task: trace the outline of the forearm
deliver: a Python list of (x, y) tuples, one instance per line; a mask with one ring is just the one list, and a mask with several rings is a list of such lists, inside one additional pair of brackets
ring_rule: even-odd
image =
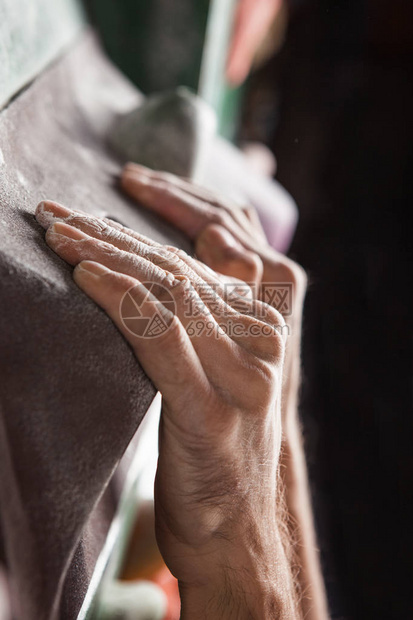
[(281, 536), (278, 534), (268, 554), (263, 552), (259, 543), (260, 553), (256, 553), (255, 544), (240, 542), (227, 559), (217, 563), (211, 563), (215, 571), (205, 583), (197, 585), (180, 584), (181, 606), (181, 620), (205, 619), (226, 620), (300, 620), (301, 616), (295, 585), (293, 581), (290, 563), (287, 558)]
[(300, 362), (299, 351), (300, 333), (295, 333), (287, 363), (287, 378), (284, 390), (283, 406), (284, 432), (284, 440), (281, 469), (284, 486), (286, 508), (289, 514), (291, 534), (294, 538), (294, 544), (296, 559), (299, 568), (298, 579), (301, 591), (301, 605), (303, 616), (308, 620), (323, 620), (329, 618), (325, 591), (316, 539), (307, 472), (306, 462), (297, 410), (297, 398), (300, 376)]
[(282, 458), (284, 467), (289, 470), (285, 480), (285, 499), (287, 508), (291, 521), (291, 527), (295, 540), (295, 551), (299, 568), (298, 579), (301, 590), (301, 605), (304, 617), (308, 620), (323, 620), (329, 618), (325, 591), (315, 533), (305, 460), (298, 423), (295, 436), (288, 439), (284, 448), (284, 453)]

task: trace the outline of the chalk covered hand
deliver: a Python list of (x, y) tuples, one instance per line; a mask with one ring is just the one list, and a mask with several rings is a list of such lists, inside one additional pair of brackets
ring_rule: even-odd
[(249, 619), (297, 618), (294, 586), (281, 534), (282, 525), (279, 520), (277, 478), (281, 432), (280, 399), (284, 353), (283, 318), (276, 310), (247, 295), (240, 298), (236, 290), (207, 267), (175, 248), (162, 246), (114, 222), (74, 211), (51, 202), (42, 202), (37, 209), (37, 219), (47, 229), (46, 241), (57, 254), (75, 267), (74, 278), (81, 289), (107, 312), (126, 339), (148, 375), (163, 395), (160, 435), (160, 450), (155, 491), (156, 526), (158, 542), (166, 563), (179, 582), (182, 602), (182, 618)]

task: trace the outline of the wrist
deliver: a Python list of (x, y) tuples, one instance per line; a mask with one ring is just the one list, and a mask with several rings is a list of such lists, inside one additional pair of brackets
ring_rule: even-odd
[(228, 545), (221, 543), (221, 547), (226, 547), (226, 552), (222, 555), (222, 548), (219, 557), (209, 553), (203, 556), (202, 579), (194, 579), (189, 582), (179, 581), (181, 600), (181, 620), (205, 619), (224, 620), (293, 620), (298, 617), (296, 610), (296, 597), (290, 569), (280, 535), (276, 533), (269, 548), (268, 541), (241, 541)]
[(181, 620), (208, 620), (212, 618), (216, 620), (274, 620), (280, 618), (293, 618), (282, 611), (285, 607), (284, 601), (278, 596), (274, 588), (264, 588), (250, 582), (242, 582), (233, 583), (231, 579), (223, 576), (219, 584), (212, 584), (201, 587), (188, 587), (184, 584), (179, 584), (181, 603)]

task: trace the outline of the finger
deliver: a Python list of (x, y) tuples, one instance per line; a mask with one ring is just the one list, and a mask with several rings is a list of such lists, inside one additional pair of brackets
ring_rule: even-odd
[(150, 182), (154, 182), (163, 183), (169, 186), (173, 186), (182, 190), (191, 196), (209, 204), (211, 206), (226, 211), (234, 220), (238, 225), (246, 231), (248, 231), (249, 223), (248, 219), (240, 206), (232, 201), (222, 196), (219, 196), (211, 190), (196, 184), (181, 177), (165, 172), (152, 170), (143, 166), (134, 163), (130, 163), (125, 166), (122, 174), (125, 176), (134, 176), (138, 181), (140, 177), (147, 177)]
[(56, 222), (64, 222), (80, 230), (93, 237), (108, 241), (120, 249), (128, 250), (129, 247), (133, 248), (136, 247), (134, 240), (144, 243), (147, 246), (162, 248), (163, 246), (149, 238), (108, 218), (102, 218), (78, 210), (70, 209), (56, 202), (47, 200), (40, 202), (36, 209), (35, 216), (38, 222), (46, 229)]
[(123, 174), (121, 180), (122, 188), (143, 206), (153, 211), (181, 230), (193, 240), (214, 215), (213, 208), (202, 201), (191, 196), (181, 189), (163, 182), (157, 181), (146, 175)]
[[(190, 257), (184, 252), (171, 247), (168, 248), (159, 244), (148, 245), (145, 237), (123, 227), (113, 228), (109, 222), (93, 216), (74, 212), (60, 205), (52, 204), (43, 204), (39, 210), (38, 218), (45, 224), (52, 222), (49, 211), (53, 214), (53, 222), (61, 218), (64, 225), (50, 228), (46, 237), (51, 246), (68, 262), (73, 265), (82, 260), (88, 259), (100, 261), (113, 269), (126, 271), (131, 275), (135, 275), (132, 258), (135, 254), (175, 275), (187, 275), (192, 281), (196, 289), (204, 296), (205, 284), (213, 287), (216, 292), (225, 300), (228, 294), (232, 294), (234, 287), (223, 287), (219, 278), (204, 266)], [(132, 257), (114, 252), (115, 248), (121, 251), (129, 253)], [(104, 242), (100, 244), (93, 243), (93, 239)], [(55, 234), (60, 233), (63, 237)]]
[(129, 162), (123, 167), (122, 176), (137, 176), (141, 175), (149, 177), (152, 180), (164, 181), (169, 183), (184, 190), (188, 193), (208, 202), (213, 202), (216, 198), (215, 193), (207, 188), (199, 185), (188, 179), (167, 172), (157, 171), (142, 165), (133, 162)]
[[(63, 258), (72, 265), (86, 259), (99, 261), (113, 269), (136, 277), (136, 268), (133, 259), (135, 253), (145, 260), (139, 266), (144, 272), (139, 271), (139, 277), (154, 277), (149, 262), (175, 276), (185, 275), (190, 278), (201, 299), (210, 309), (212, 315), (208, 318), (201, 316), (198, 309), (196, 316), (191, 316), (191, 329), (198, 334), (203, 330), (209, 333), (219, 332), (219, 324), (226, 334), (230, 332), (232, 339), (240, 345), (249, 348), (245, 336), (241, 337), (239, 328), (242, 320), (238, 315), (243, 314), (253, 317), (257, 309), (249, 302), (253, 295), (251, 289), (242, 282), (229, 279), (225, 282), (205, 266), (183, 252), (172, 247), (166, 248), (118, 224), (114, 229), (111, 222), (77, 211), (75, 212), (55, 203), (44, 203), (38, 206), (37, 217), (43, 225), (62, 219), (66, 225), (50, 228), (46, 237), (52, 248)], [(274, 325), (260, 309), (257, 319)], [(103, 243), (97, 244), (92, 240), (100, 238)], [(95, 237), (85, 234), (85, 230), (89, 231)], [(164, 275), (162, 271), (157, 280)], [(147, 241), (154, 245), (147, 245)], [(121, 251), (116, 253), (115, 248)]]
[[(135, 278), (113, 271), (102, 265), (91, 261), (82, 261), (74, 270), (74, 278), (79, 287), (100, 306), (104, 309), (128, 342), (145, 371), (167, 402), (174, 403), (174, 410), (179, 411), (181, 402), (191, 397), (199, 399), (208, 398), (210, 390), (209, 383), (199, 359), (182, 325), (176, 316), (166, 307)], [(139, 306), (141, 313), (150, 320), (157, 316), (169, 327), (155, 337), (138, 337), (128, 327), (122, 316), (123, 300), (131, 289), (134, 291), (134, 300)], [(191, 424), (190, 418), (184, 423)], [(186, 410), (182, 405), (181, 412)]]
[[(171, 246), (164, 246), (146, 237), (107, 218), (98, 218), (92, 215), (72, 210), (51, 201), (45, 201), (40, 203), (36, 211), (36, 219), (46, 228), (53, 222), (62, 222), (83, 232), (89, 237), (103, 241), (112, 245), (120, 250), (137, 254), (157, 264), (178, 275), (186, 274), (193, 276), (194, 272), (200, 277), (206, 277), (207, 281), (219, 284), (219, 279), (213, 272), (190, 257), (186, 253)], [(72, 264), (79, 260), (78, 256), (72, 256), (64, 255), (65, 259)], [(63, 232), (73, 237), (73, 231), (63, 228)], [(79, 240), (84, 238), (74, 233), (74, 237)], [(102, 246), (109, 250), (107, 246)]]
[[(99, 262), (110, 269), (124, 273), (133, 277), (137, 267), (137, 255), (127, 251), (122, 250), (105, 241), (94, 238), (90, 236), (81, 230), (71, 226), (64, 222), (57, 222), (48, 228), (46, 235), (46, 241), (51, 248), (62, 258), (71, 265), (75, 265), (84, 260), (90, 260)], [(143, 264), (148, 274), (139, 274), (142, 276), (150, 276), (154, 270), (159, 268), (143, 257), (139, 257), (139, 267), (142, 269)], [(173, 278), (172, 274), (168, 275)]]
[[(260, 385), (260, 375), (254, 372), (251, 380), (251, 365), (273, 381), (275, 376), (273, 367), (264, 361), (250, 358), (245, 354), (237, 355), (231, 350), (227, 361), (221, 357), (222, 349), (217, 353), (215, 345), (214, 365), (218, 354), (221, 364), (220, 372), (216, 374), (217, 382), (211, 382), (205, 370), (205, 355), (200, 357), (193, 346), (194, 342), (205, 341), (202, 348), (206, 351), (210, 345), (215, 343), (204, 334), (190, 339), (179, 319), (153, 294), (144, 285), (134, 278), (110, 270), (95, 262), (83, 261), (74, 270), (74, 279), (80, 288), (105, 310), (128, 342), (143, 368), (162, 395), (173, 424), (187, 433), (198, 435), (203, 425), (208, 424), (208, 420), (203, 416), (203, 405), (207, 404), (208, 412), (216, 389), (230, 393), (243, 377), (250, 387), (251, 409), (256, 401), (255, 388)], [(133, 306), (139, 308), (140, 314), (152, 319), (156, 319), (167, 325), (167, 329), (153, 337), (139, 338), (126, 326), (122, 312), (125, 297), (133, 290)], [(198, 407), (188, 408), (188, 402), (199, 403)], [(236, 394), (231, 405), (236, 406)], [(228, 346), (229, 341), (221, 340)], [(223, 415), (219, 410), (216, 415)], [(210, 347), (211, 354), (214, 348)]]
[[(273, 329), (277, 330), (284, 336), (286, 326), (281, 315), (265, 303), (258, 301), (251, 286), (244, 281), (236, 278), (218, 274), (206, 265), (191, 257), (181, 250), (171, 247), (166, 248), (177, 254), (203, 281), (201, 286), (195, 284), (195, 288), (200, 296), (212, 309), (212, 314), (223, 330), (241, 346), (251, 351), (256, 351), (248, 339), (248, 334), (252, 332), (257, 336), (257, 319), (260, 324), (259, 331), (269, 333), (260, 323), (265, 323)], [(198, 330), (200, 325), (195, 322), (194, 329)], [(258, 292), (261, 287), (257, 286)], [(250, 318), (245, 319), (242, 315)]]
[[(229, 365), (231, 351), (228, 337), (220, 326), (215, 317), (219, 317), (221, 325), (227, 323), (227, 306), (217, 294), (202, 282), (199, 296), (191, 285), (189, 293), (181, 282), (189, 283), (187, 273), (183, 274), (177, 270), (175, 275), (145, 257), (122, 250), (104, 241), (90, 237), (82, 231), (59, 221), (47, 230), (46, 239), (50, 246), (65, 260), (74, 266), (85, 260), (98, 262), (112, 270), (137, 279), (141, 282), (152, 282), (158, 286), (157, 292), (158, 296), (172, 287), (171, 295), (176, 306), (177, 315), (185, 329), (191, 327), (191, 335), (196, 336), (194, 346), (198, 353), (203, 355), (206, 366), (214, 378), (217, 373), (216, 363), (210, 353), (210, 345), (207, 351), (203, 351), (207, 341), (202, 335), (220, 340), (216, 345), (215, 354), (219, 351)], [(159, 257), (159, 262), (165, 263), (164, 257)], [(156, 252), (156, 247), (147, 249)]]
[(237, 278), (246, 282), (251, 286), (253, 290), (258, 290), (261, 281), (263, 270), (262, 262), (259, 256), (254, 252), (245, 249), (226, 229), (221, 226), (212, 224), (205, 228), (199, 236), (196, 243), (196, 252), (198, 257), (214, 270), (225, 275)]
[[(224, 228), (247, 250), (258, 255), (264, 266), (263, 280), (270, 282), (275, 273), (274, 266), (279, 265), (280, 275), (284, 271), (283, 266), (290, 262), (285, 257), (268, 246), (267, 241), (256, 211), (251, 207), (244, 207), (242, 215), (248, 223), (247, 227), (239, 224), (230, 213), (231, 209), (218, 199), (214, 202), (202, 200), (196, 196), (191, 196), (181, 188), (189, 186), (187, 182), (167, 173), (154, 172), (147, 168), (129, 163), (125, 168), (122, 178), (122, 182), (125, 188), (129, 187), (131, 194), (136, 197), (140, 196), (144, 205), (154, 210), (193, 239), (197, 238), (208, 225), (215, 224)], [(254, 234), (250, 234), (252, 222)], [(241, 208), (237, 208), (237, 212), (241, 212)]]
[[(145, 370), (157, 387), (177, 410), (177, 388), (188, 396), (188, 387), (192, 389), (192, 382), (204, 390), (206, 381), (220, 390), (231, 389), (233, 381), (243, 375), (247, 382), (250, 375), (251, 361), (219, 327), (208, 314), (198, 314), (195, 327), (188, 329), (189, 320), (186, 315), (188, 296), (192, 296), (199, 307), (199, 299), (190, 284), (185, 278), (173, 283), (164, 281), (161, 287), (158, 281), (140, 283), (137, 279), (114, 272), (95, 262), (82, 261), (75, 271), (75, 280), (110, 316), (132, 347)], [(182, 364), (182, 356), (186, 375), (175, 369)], [(216, 364), (217, 357), (221, 363), (220, 367)], [(171, 352), (171, 340), (174, 347)]]
[(242, 207), (243, 212), (251, 225), (252, 225), (252, 229), (255, 235), (257, 236), (258, 240), (265, 242), (267, 245), (268, 241), (266, 235), (256, 210), (252, 206)]
[[(144, 255), (148, 246), (157, 248), (161, 254), (165, 251), (165, 247), (149, 238), (110, 219), (106, 218), (100, 218), (91, 214), (87, 214), (79, 210), (70, 209), (53, 201), (43, 201), (37, 206), (36, 213), (36, 219), (45, 229), (49, 228), (54, 222), (65, 222), (85, 232), (92, 237), (106, 239), (110, 243), (118, 247), (127, 251), (136, 251)], [(118, 232), (125, 234), (126, 238), (122, 238)], [(134, 240), (145, 246), (134, 244), (133, 240)], [(281, 262), (281, 266), (284, 259), (280, 254)], [(120, 243), (122, 239), (124, 243)], [(260, 255), (260, 251), (256, 252)]]
[[(246, 249), (257, 254), (264, 265), (263, 280), (269, 283), (277, 276), (275, 267), (280, 266), (280, 274), (282, 274), (283, 266), (289, 261), (284, 256), (274, 250), (242, 228), (225, 210), (217, 208), (206, 202), (191, 196), (179, 188), (171, 185), (164, 181), (152, 181), (150, 175), (126, 175), (122, 176), (122, 184), (126, 191), (146, 206), (163, 217), (186, 234), (192, 239), (196, 239), (206, 227), (212, 224), (216, 224), (228, 230), (235, 239)], [(283, 282), (278, 279), (274, 282)]]
[(245, 224), (245, 229), (227, 208), (218, 207), (205, 200), (190, 194), (180, 187), (167, 181), (148, 174), (131, 173), (126, 170), (122, 176), (121, 183), (125, 191), (146, 208), (150, 209), (187, 234), (191, 239), (195, 239), (206, 226), (211, 223), (218, 223), (226, 228), (243, 243), (252, 244), (248, 231), (248, 221), (238, 208), (238, 216), (242, 218)]
[[(176, 287), (172, 294), (177, 304), (178, 315), (185, 328), (191, 327), (191, 335), (196, 336), (194, 346), (198, 352), (203, 354), (208, 370), (215, 381), (219, 382), (220, 372), (216, 365), (216, 355), (220, 355), (224, 363), (231, 366), (231, 354), (230, 341), (255, 354), (260, 355), (259, 340), (248, 338), (251, 331), (259, 321), (252, 316), (243, 315), (224, 302), (217, 292), (193, 274), (193, 280), (197, 281), (198, 292), (194, 291), (191, 297), (184, 295), (182, 290)], [(182, 278), (181, 273), (176, 276), (141, 256), (120, 250), (108, 243), (90, 237), (83, 232), (64, 223), (58, 222), (47, 230), (46, 239), (51, 248), (70, 264), (75, 265), (84, 260), (91, 260), (102, 264), (112, 270), (136, 278), (142, 282), (154, 282), (161, 287), (168, 289), (175, 283), (177, 278)], [(206, 340), (200, 336), (215, 338), (216, 346), (212, 355), (210, 346), (207, 352), (202, 352), (199, 347), (204, 347)], [(273, 355), (266, 342), (262, 342), (263, 356)]]
[[(147, 238), (142, 235), (115, 222), (78, 211), (74, 211), (51, 201), (43, 201), (36, 210), (36, 217), (45, 228), (52, 222), (61, 221), (93, 238), (106, 242), (121, 250), (137, 254), (154, 263), (175, 275), (187, 275), (194, 282), (194, 286), (198, 290), (206, 284), (213, 287), (225, 302), (230, 303), (235, 298), (239, 307), (239, 297), (241, 293), (250, 297), (252, 293), (249, 287), (242, 286), (241, 282), (229, 281), (223, 286), (222, 280), (204, 265), (189, 256), (183, 251), (170, 246), (166, 247)], [(65, 259), (72, 264), (89, 256), (74, 256), (64, 255)], [(93, 257), (97, 260), (105, 260), (95, 253)], [(109, 248), (105, 246), (106, 251), (109, 252)]]

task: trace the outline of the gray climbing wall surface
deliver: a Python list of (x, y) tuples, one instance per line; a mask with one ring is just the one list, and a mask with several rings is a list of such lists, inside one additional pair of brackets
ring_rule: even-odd
[(72, 42), (81, 30), (84, 23), (83, 13), (80, 4), (77, 0), (0, 0), (0, 107), (4, 106), (11, 97), (29, 82)]

